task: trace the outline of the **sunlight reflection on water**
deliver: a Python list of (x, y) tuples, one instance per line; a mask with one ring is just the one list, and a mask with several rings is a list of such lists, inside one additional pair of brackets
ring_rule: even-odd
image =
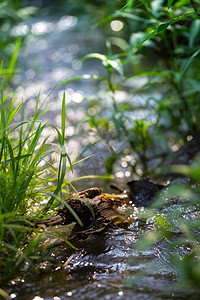
[[(26, 112), (28, 116), (33, 114), (34, 106), (40, 90), (39, 112), (49, 110), (42, 119), (56, 125), (60, 130), (61, 124), (61, 105), (64, 91), (66, 95), (66, 134), (68, 138), (73, 139), (68, 146), (69, 155), (73, 157), (80, 151), (88, 147), (88, 149), (84, 154), (86, 157), (92, 154), (96, 154), (86, 162), (89, 171), (78, 168), (88, 174), (98, 174), (104, 174), (105, 170), (104, 162), (106, 157), (110, 155), (109, 151), (102, 140), (92, 149), (89, 148), (89, 143), (96, 143), (98, 139), (93, 132), (78, 136), (79, 129), (81, 133), (86, 129), (90, 129), (90, 127), (86, 122), (87, 114), (92, 117), (98, 116), (101, 112), (102, 104), (105, 105), (104, 111), (105, 117), (111, 117), (112, 113), (110, 108), (112, 95), (106, 94), (107, 85), (103, 82), (99, 82), (98, 80), (90, 79), (90, 74), (107, 76), (104, 68), (99, 60), (86, 61), (83, 63), (79, 59), (89, 52), (97, 52), (101, 53), (105, 45), (105, 38), (102, 34), (99, 29), (89, 31), (85, 34), (84, 22), (72, 16), (65, 15), (57, 17), (39, 17), (27, 24), (23, 23), (15, 27), (15, 34), (20, 34), (26, 31), (31, 33), (25, 40), (27, 47), (21, 50), (19, 57), (19, 64), (23, 65), (23, 70), (16, 76), (15, 80), (16, 84), (20, 83), (20, 87), (17, 89), (18, 105), (23, 100), (26, 105)], [(115, 95), (117, 103), (129, 103), (132, 105), (144, 105), (147, 99), (147, 95), (135, 96), (130, 96), (128, 90), (138, 89), (146, 83), (147, 77), (143, 76), (139, 78), (130, 78), (124, 84), (126, 91), (116, 91)], [(119, 178), (131, 176), (130, 167), (134, 164), (124, 161), (116, 167), (115, 176)], [(136, 111), (124, 112), (129, 119), (138, 119), (148, 117), (153, 118), (149, 111), (142, 109)], [(56, 133), (54, 131), (45, 129), (42, 136), (45, 138), (44, 134), (50, 135), (49, 142), (57, 141)], [(84, 80), (70, 81), (66, 84), (60, 85), (63, 80), (84, 75)], [(114, 142), (110, 141), (110, 147), (117, 150), (121, 147)], [(92, 98), (95, 104), (89, 104)], [(139, 175), (140, 170), (136, 171)], [(76, 170), (73, 175), (76, 176)]]

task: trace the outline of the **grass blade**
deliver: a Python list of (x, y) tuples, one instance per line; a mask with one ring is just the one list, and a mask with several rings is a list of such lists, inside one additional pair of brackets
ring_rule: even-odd
[(67, 244), (72, 248), (76, 250), (78, 250), (78, 248), (77, 248), (70, 243), (63, 234), (58, 231), (55, 232), (67, 243), (65, 244)]
[(62, 109), (61, 123), (62, 139), (62, 145), (64, 144), (65, 132), (65, 91), (63, 94)]
[(198, 50), (194, 53), (193, 54), (188, 60), (184, 68), (181, 72), (178, 78), (179, 83), (180, 82), (182, 78), (182, 77), (189, 67), (193, 61), (194, 58), (198, 55), (199, 55), (200, 51), (200, 49)]
[(15, 47), (15, 49), (11, 58), (11, 60), (9, 66), (9, 73), (7, 77), (8, 81), (11, 78), (14, 72), (14, 70), (18, 54), (21, 42), (21, 41), (19, 38), (16, 42)]

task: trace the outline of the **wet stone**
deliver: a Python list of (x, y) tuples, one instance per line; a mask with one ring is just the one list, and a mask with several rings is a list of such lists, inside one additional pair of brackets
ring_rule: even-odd
[(145, 179), (138, 180), (134, 180), (127, 183), (129, 187), (130, 191), (129, 196), (131, 201), (138, 207), (149, 207), (153, 199), (159, 191), (163, 188), (164, 188), (164, 185), (157, 184), (151, 181), (147, 178), (143, 178)]

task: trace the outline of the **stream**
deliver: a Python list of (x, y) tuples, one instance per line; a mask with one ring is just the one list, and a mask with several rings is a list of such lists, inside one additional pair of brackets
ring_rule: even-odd
[[(6, 290), (12, 299), (27, 300), (48, 300), (73, 299), (81, 299), (85, 300), (90, 299), (149, 299), (147, 300), (159, 299), (199, 299), (195, 291), (186, 289), (177, 285), (176, 273), (170, 261), (166, 244), (170, 242), (166, 239), (157, 243), (145, 250), (137, 250), (134, 246), (138, 239), (145, 230), (153, 230), (153, 224), (149, 220), (145, 223), (139, 219), (135, 219), (129, 226), (123, 227), (112, 226), (102, 233), (94, 234), (83, 240), (74, 240), (73, 243), (78, 250), (74, 250), (64, 243), (57, 247), (50, 256), (51, 262), (45, 262), (40, 264), (36, 272), (30, 272), (13, 280), (5, 286)], [(178, 208), (181, 209), (181, 205), (174, 204), (164, 208), (161, 212), (170, 213)], [(62, 232), (69, 230), (70, 225), (61, 225)], [(195, 212), (190, 211), (191, 217), (195, 218)], [(176, 227), (176, 235), (182, 230)], [(132, 211), (137, 216), (138, 209)], [(142, 277), (138, 277), (139, 272), (143, 272)], [(183, 254), (186, 249), (180, 249)], [(51, 233), (51, 238), (53, 238), (53, 233)], [(45, 238), (49, 237), (47, 234)]]
[[(156, 245), (146, 251), (140, 251), (133, 248), (139, 237), (147, 228), (151, 229), (152, 224), (143, 224), (137, 219), (125, 228), (114, 226), (77, 244), (78, 250), (73, 251), (64, 243), (51, 254), (51, 258), (55, 259), (57, 263), (50, 266), (46, 264), (40, 266), (39, 272), (28, 273), (24, 276), (19, 276), (6, 285), (5, 289), (12, 299), (25, 300), (38, 300), (91, 299), (134, 299), (138, 300), (171, 299), (187, 299), (191, 292), (177, 287), (176, 274), (173, 267), (169, 262), (169, 254), (166, 249), (164, 242)], [(14, 84), (21, 83), (16, 92), (20, 102), (22, 98), (26, 105), (27, 115), (33, 113), (37, 97), (40, 90), (40, 110), (48, 108), (48, 112), (43, 119), (51, 122), (60, 128), (60, 121), (62, 97), (64, 90), (66, 94), (67, 110), (67, 130), (69, 155), (73, 157), (84, 146), (89, 142), (95, 142), (96, 138), (91, 132), (86, 141), (80, 137), (70, 139), (76, 132), (76, 124), (84, 119), (84, 99), (98, 92), (100, 88), (105, 88), (97, 82), (92, 80), (75, 81), (54, 88), (57, 83), (64, 79), (84, 74), (100, 74), (97, 72), (106, 72), (99, 61), (89, 60), (81, 65), (80, 58), (88, 53), (104, 51), (105, 39), (99, 28), (86, 31), (87, 21), (79, 19), (73, 16), (62, 15), (53, 17), (48, 15), (43, 17), (36, 17), (27, 23), (20, 24), (12, 30), (14, 35), (32, 32), (26, 39), (26, 44), (20, 51), (18, 64), (22, 69), (14, 78)], [(85, 163), (87, 170), (81, 173), (82, 168), (78, 168), (73, 176), (89, 174), (105, 174), (103, 163), (108, 151), (100, 142), (97, 147), (92, 149), (87, 155), (96, 152), (96, 156)], [(109, 181), (97, 179), (88, 179), (76, 183), (76, 189), (81, 190), (94, 186), (98, 186), (105, 192), (110, 192)], [(128, 179), (122, 178), (123, 173), (114, 181), (123, 188)], [(141, 271), (145, 271), (145, 275), (136, 282), (136, 275)], [(179, 204), (173, 204), (163, 209), (173, 210), (173, 205)], [(51, 133), (50, 141), (54, 141), (56, 136)], [(47, 136), (51, 131), (47, 128), (45, 132)]]

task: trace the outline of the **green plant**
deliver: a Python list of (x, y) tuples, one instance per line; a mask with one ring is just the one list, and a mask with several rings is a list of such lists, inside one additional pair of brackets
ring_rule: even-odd
[[(97, 59), (101, 61), (108, 74), (103, 76), (89, 75), (85, 74), (82, 78), (91, 78), (105, 82), (105, 93), (100, 93), (88, 100), (88, 121), (91, 131), (95, 131), (99, 137), (99, 140), (105, 142), (111, 154), (106, 162), (107, 172), (112, 173), (117, 161), (130, 154), (136, 163), (128, 168), (139, 175), (146, 175), (153, 172), (150, 163), (153, 156), (161, 156), (166, 152), (171, 153), (187, 141), (187, 137), (196, 135), (200, 131), (199, 114), (200, 110), (199, 99), (199, 49), (200, 41), (199, 36), (200, 28), (198, 0), (190, 2), (184, 1), (169, 1), (167, 6), (163, 1), (127, 1), (123, 7), (101, 21), (98, 25), (102, 26), (106, 23), (110, 23), (114, 20), (122, 24), (122, 30), (118, 34), (113, 32), (113, 36), (107, 39), (108, 55), (93, 53), (87, 55), (81, 60), (92, 59)], [(76, 77), (71, 80), (81, 79), (81, 77)], [(63, 84), (70, 81), (68, 78)]]

